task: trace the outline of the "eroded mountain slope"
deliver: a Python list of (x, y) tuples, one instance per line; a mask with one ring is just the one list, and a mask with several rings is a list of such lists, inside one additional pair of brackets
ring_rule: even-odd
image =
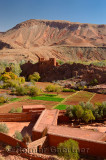
[(6, 32), (0, 33), (0, 39), (3, 43), (7, 43), (11, 46), (11, 50), (10, 48), (2, 48), (2, 50), (0, 50), (0, 59), (4, 60), (15, 61), (19, 61), (23, 59), (28, 60), (36, 61), (39, 57), (49, 58), (50, 57), (56, 57), (57, 59), (68, 60), (101, 60), (106, 59), (106, 25), (85, 24), (68, 22), (69, 21), (58, 21), (38, 20), (28, 20), (17, 25), (11, 29)]

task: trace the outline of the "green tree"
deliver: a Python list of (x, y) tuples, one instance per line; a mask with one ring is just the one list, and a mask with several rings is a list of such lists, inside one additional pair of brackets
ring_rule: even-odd
[(75, 113), (77, 118), (80, 119), (81, 119), (84, 112), (83, 108), (79, 105), (76, 105), (76, 109)]
[(93, 112), (94, 115), (96, 120), (101, 119), (106, 116), (106, 102), (101, 102), (103, 103), (95, 103), (95, 108)]
[(40, 78), (40, 76), (38, 72), (35, 72), (31, 75), (29, 75), (28, 80), (31, 81), (36, 81), (37, 82)]
[(20, 65), (21, 64), (16, 63), (12, 64), (14, 63), (10, 64), (11, 70), (11, 71), (19, 77), (21, 72), (22, 72)]
[(5, 123), (1, 123), (0, 126), (0, 132), (5, 133), (7, 134), (9, 131), (9, 130), (6, 124)]
[(73, 159), (74, 160), (78, 160), (79, 158), (79, 152), (78, 154), (79, 150), (78, 142), (74, 141), (76, 140), (68, 139), (70, 140), (64, 141), (64, 142), (59, 144), (57, 148), (57, 152), (59, 157), (62, 157), (66, 160)]
[(66, 108), (66, 114), (65, 112), (66, 116), (67, 116), (71, 119), (76, 119), (76, 112), (75, 114), (76, 110), (76, 106), (72, 105), (68, 106)]
[(15, 139), (22, 141), (23, 139), (23, 138), (22, 134), (18, 131), (17, 130), (13, 136)]
[(91, 110), (85, 110), (82, 118), (87, 124), (89, 121), (95, 120), (95, 118)]

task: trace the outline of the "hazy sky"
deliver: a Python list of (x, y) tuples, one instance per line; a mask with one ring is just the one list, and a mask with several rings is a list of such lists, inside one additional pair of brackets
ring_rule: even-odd
[(39, 19), (58, 20), (66, 20), (74, 22), (88, 23), (101, 24), (106, 24), (106, 0), (0, 0), (0, 31), (5, 31), (9, 29), (19, 23), (29, 19)]

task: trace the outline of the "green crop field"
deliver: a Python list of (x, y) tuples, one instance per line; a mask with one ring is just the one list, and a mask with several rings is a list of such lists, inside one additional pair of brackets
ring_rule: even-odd
[(19, 98), (11, 98), (10, 101), (13, 102), (19, 100)]
[(67, 105), (62, 104), (60, 105), (59, 105), (54, 109), (65, 110)]
[(39, 96), (35, 97), (31, 97), (30, 99), (34, 100), (38, 100), (49, 101), (61, 102), (61, 101), (65, 99), (63, 98), (55, 97), (43, 96)]

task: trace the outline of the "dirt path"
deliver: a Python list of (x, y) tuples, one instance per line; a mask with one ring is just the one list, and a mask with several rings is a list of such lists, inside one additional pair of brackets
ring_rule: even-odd
[(68, 96), (62, 101), (53, 107), (53, 109), (57, 107), (57, 106), (65, 103), (69, 98), (74, 96), (80, 92), (78, 90), (77, 92), (72, 94)]

